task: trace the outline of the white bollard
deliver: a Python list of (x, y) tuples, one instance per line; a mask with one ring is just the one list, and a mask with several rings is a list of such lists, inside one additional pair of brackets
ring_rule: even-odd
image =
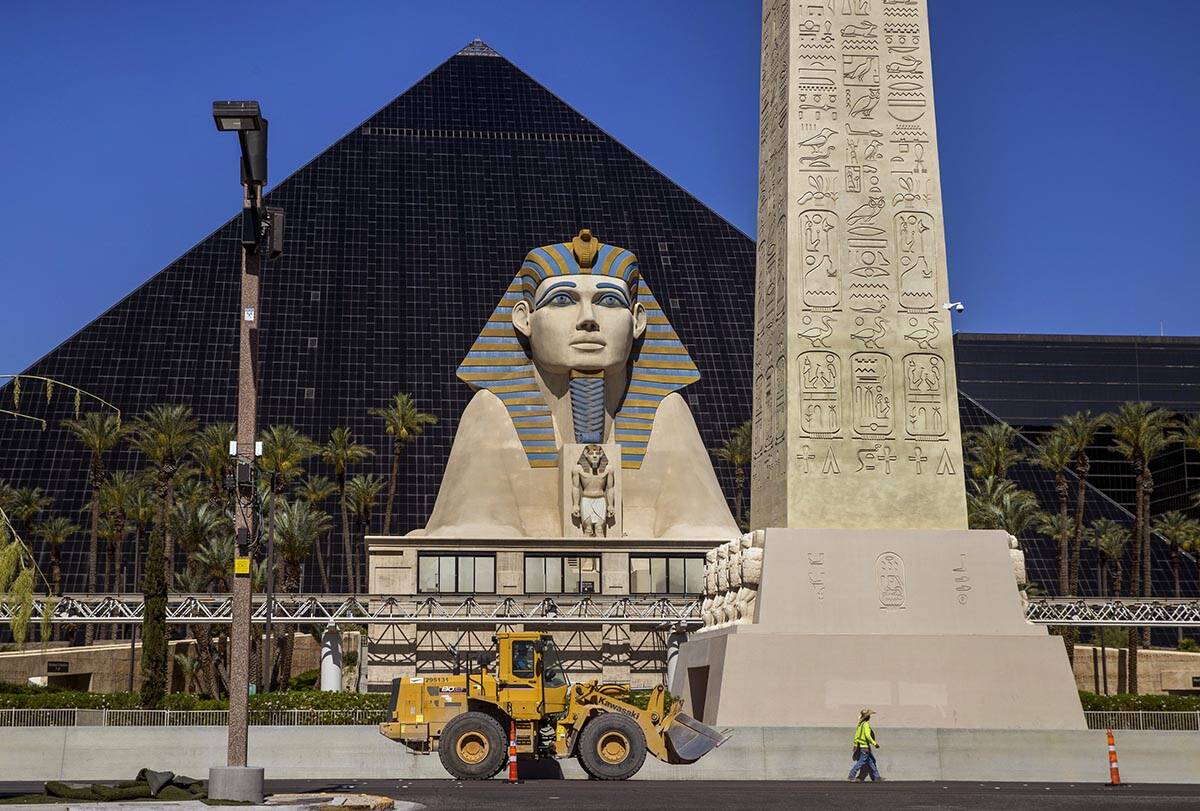
[(342, 683), (342, 642), (340, 632), (336, 625), (330, 623), (325, 630), (322, 637), (320, 664), (320, 691), (340, 692)]

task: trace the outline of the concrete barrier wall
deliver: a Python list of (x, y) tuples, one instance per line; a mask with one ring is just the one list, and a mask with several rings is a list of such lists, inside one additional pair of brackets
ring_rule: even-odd
[[(883, 774), (893, 780), (951, 780), (1078, 782), (1102, 783), (1109, 781), (1104, 731), (1050, 731), (899, 729), (881, 727), (877, 733), (883, 746), (876, 754)], [(221, 727), (13, 727), (0, 734), (0, 780), (129, 779), (143, 766), (206, 778), (209, 766), (225, 764), (226, 729)], [(437, 756), (417, 756), (379, 735), (374, 727), (327, 726), (323, 727), (250, 727), (250, 763), (265, 766), (267, 779), (447, 779)], [(648, 757), (639, 779), (719, 780), (844, 779), (850, 766), (852, 729), (773, 728), (738, 728), (729, 742), (692, 766), (670, 766)], [(1115, 738), (1124, 782), (1200, 783), (1200, 732), (1120, 731)], [(575, 760), (561, 762), (563, 777), (584, 778)]]

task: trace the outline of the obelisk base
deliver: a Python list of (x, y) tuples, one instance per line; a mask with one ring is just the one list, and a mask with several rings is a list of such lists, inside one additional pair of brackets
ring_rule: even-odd
[(853, 726), (862, 707), (875, 709), (880, 727), (1028, 729), (1085, 729), (1086, 725), (1062, 641), (1024, 620), (1009, 557), (1006, 533), (976, 531), (808, 530), (767, 529), (755, 623), (698, 631), (680, 650), (671, 689), (687, 701), (687, 711), (707, 724), (723, 726)]

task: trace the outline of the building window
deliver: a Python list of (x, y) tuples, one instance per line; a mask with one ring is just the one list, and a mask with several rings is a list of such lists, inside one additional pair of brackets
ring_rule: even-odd
[(418, 561), (418, 592), (423, 593), (495, 593), (495, 555), (420, 554)]
[(704, 557), (700, 555), (630, 555), (630, 593), (635, 594), (699, 594), (703, 592), (704, 582)]
[(600, 557), (594, 556), (525, 555), (525, 592), (529, 594), (545, 593), (564, 594), (592, 594), (600, 592)]

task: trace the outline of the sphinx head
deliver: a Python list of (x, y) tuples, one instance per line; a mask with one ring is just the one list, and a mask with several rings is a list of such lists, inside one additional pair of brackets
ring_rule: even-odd
[(585, 229), (574, 241), (574, 254), (581, 272), (547, 276), (539, 280), (529, 295), (514, 303), (512, 311), (513, 329), (528, 339), (532, 360), (540, 369), (564, 375), (572, 370), (590, 372), (620, 368), (627, 363), (636, 340), (642, 336), (646, 327), (646, 311), (636, 294), (637, 276), (626, 279), (619, 274), (607, 275), (594, 269), (586, 247), (595, 239)]
[(582, 399), (595, 388), (590, 377), (603, 381), (605, 393), (616, 392), (615, 382), (626, 386), (618, 412), (613, 415), (614, 439), (622, 445), (621, 467), (638, 469), (648, 446), (648, 435), (660, 403), (670, 394), (699, 379), (698, 371), (640, 271), (636, 255), (624, 248), (599, 242), (586, 228), (569, 241), (531, 249), (457, 371), (458, 377), (476, 389), (489, 390), (502, 401), (518, 431), (532, 467), (557, 467), (553, 417), (540, 387), (549, 374), (569, 382), (575, 411), (576, 382)]

